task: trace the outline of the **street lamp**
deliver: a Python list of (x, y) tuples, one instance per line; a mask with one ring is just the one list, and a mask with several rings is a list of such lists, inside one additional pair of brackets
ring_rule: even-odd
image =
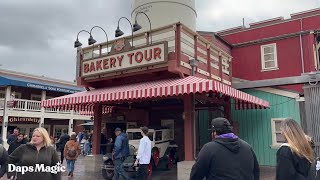
[(123, 31), (121, 31), (119, 27), (119, 23), (121, 19), (126, 19), (130, 24), (132, 36), (132, 48), (133, 46), (133, 29), (131, 28), (133, 28), (132, 24), (129, 19), (125, 17), (121, 17), (118, 21), (118, 25), (116, 30), (115, 31), (115, 37), (119, 37), (123, 35), (124, 34)]
[(106, 32), (102, 27), (98, 26), (95, 26), (91, 28), (90, 32), (90, 36), (88, 40), (88, 44), (91, 45), (97, 42), (92, 36), (92, 34), (91, 34), (93, 29), (95, 28), (99, 28), (105, 33), (107, 40), (107, 55), (109, 53), (108, 50), (108, 36)]
[(82, 44), (78, 39), (79, 34), (82, 32), (86, 32), (90, 35), (91, 35), (90, 32), (89, 32), (85, 30), (80, 30), (82, 31), (78, 31), (80, 32), (78, 33), (76, 41), (74, 43), (74, 47), (76, 48), (82, 46)]
[(151, 26), (151, 22), (149, 18), (146, 13), (142, 12), (138, 12), (137, 14), (136, 12), (135, 20), (135, 24), (133, 26), (133, 32), (135, 32), (141, 29), (142, 28), (137, 22), (137, 16), (140, 14), (144, 14), (147, 18), (149, 22), (150, 28), (150, 40), (152, 45), (152, 41), (151, 28), (152, 30)]

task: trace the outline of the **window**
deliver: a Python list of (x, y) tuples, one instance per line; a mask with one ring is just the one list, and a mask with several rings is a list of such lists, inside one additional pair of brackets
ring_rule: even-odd
[(41, 101), (41, 95), (39, 95), (31, 94), (31, 100), (37, 101)]
[[(21, 99), (21, 93), (14, 92), (16, 100), (17, 99)], [(4, 99), (5, 97), (5, 91), (0, 91), (0, 99)], [(13, 92), (12, 91), (12, 93), (13, 93)]]
[(270, 44), (261, 46), (261, 56), (262, 66), (262, 70), (277, 70), (278, 68), (277, 57), (277, 53), (276, 44), (274, 43), (272, 44)]
[(272, 146), (279, 146), (283, 143), (285, 143), (285, 139), (283, 135), (282, 136), (280, 128), (282, 121), (286, 118), (273, 118), (272, 120), (271, 118), (272, 136)]
[(0, 99), (4, 99), (5, 97), (5, 91), (0, 91)]
[(156, 132), (155, 137), (155, 141), (161, 141), (162, 139), (162, 131), (156, 131), (155, 134)]

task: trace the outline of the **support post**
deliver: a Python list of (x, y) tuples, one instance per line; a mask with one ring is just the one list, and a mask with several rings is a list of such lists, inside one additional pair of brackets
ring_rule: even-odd
[[(39, 127), (44, 127), (44, 115), (45, 111), (44, 107), (41, 107), (41, 116), (39, 124)], [(47, 100), (46, 99), (46, 91), (42, 91), (41, 94), (41, 101)]]
[[(70, 119), (69, 120), (68, 133), (71, 137), (71, 135), (72, 131), (73, 133), (73, 129), (74, 119), (72, 118)], [(72, 109), (72, 115), (74, 111)]]
[(94, 107), (94, 121), (93, 138), (93, 142), (92, 153), (95, 155), (100, 154), (101, 135), (101, 131), (102, 115), (102, 108), (101, 104), (96, 103)]
[(11, 93), (11, 86), (7, 86), (5, 90), (5, 96), (4, 109), (3, 114), (2, 131), (2, 136), (3, 144), (5, 147), (6, 148), (8, 147), (7, 140), (7, 132), (8, 122), (9, 124), (8, 120), (8, 116), (9, 108), (7, 105), (8, 101), (10, 101)]
[(185, 154), (185, 161), (192, 161), (194, 160), (193, 156), (194, 152), (193, 136), (193, 113), (194, 107), (192, 103), (193, 95), (194, 94), (184, 95), (184, 117), (185, 115), (184, 122), (184, 132)]

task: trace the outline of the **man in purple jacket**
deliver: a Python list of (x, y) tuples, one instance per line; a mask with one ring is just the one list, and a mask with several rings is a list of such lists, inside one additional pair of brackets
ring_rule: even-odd
[(249, 144), (242, 140), (232, 132), (232, 128), (228, 120), (224, 118), (217, 118), (212, 120), (212, 135), (214, 140), (204, 145), (199, 153), (198, 157), (191, 171), (190, 180), (202, 180), (205, 176), (207, 180), (227, 179), (230, 180), (259, 180), (259, 165), (257, 161), (256, 156), (254, 152)]

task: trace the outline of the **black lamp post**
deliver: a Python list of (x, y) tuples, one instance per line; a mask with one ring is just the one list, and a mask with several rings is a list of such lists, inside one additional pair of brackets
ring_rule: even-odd
[(74, 43), (74, 47), (76, 48), (82, 46), (82, 44), (78, 39), (79, 34), (82, 32), (87, 32), (90, 36), (90, 32), (89, 32), (85, 30), (82, 30), (78, 32), (76, 40)]
[(119, 23), (121, 19), (126, 19), (130, 24), (132, 36), (132, 48), (133, 46), (133, 29), (131, 28), (133, 28), (132, 24), (129, 19), (125, 17), (121, 17), (118, 21), (118, 25), (116, 30), (115, 31), (115, 37), (119, 37), (123, 35), (124, 34), (123, 31), (121, 31), (119, 27)]
[(88, 44), (91, 45), (97, 42), (92, 36), (92, 34), (91, 34), (93, 29), (95, 28), (99, 28), (105, 33), (107, 40), (107, 55), (109, 53), (108, 50), (108, 36), (106, 32), (102, 27), (98, 26), (95, 26), (91, 28), (90, 32), (90, 36), (88, 40)]
[(152, 30), (151, 26), (151, 22), (147, 14), (143, 12), (138, 12), (137, 14), (136, 12), (135, 20), (135, 24), (133, 26), (133, 32), (135, 32), (141, 29), (142, 28), (137, 22), (137, 16), (140, 14), (144, 14), (147, 18), (149, 22), (150, 28), (150, 40), (152, 45), (152, 41), (151, 28)]

